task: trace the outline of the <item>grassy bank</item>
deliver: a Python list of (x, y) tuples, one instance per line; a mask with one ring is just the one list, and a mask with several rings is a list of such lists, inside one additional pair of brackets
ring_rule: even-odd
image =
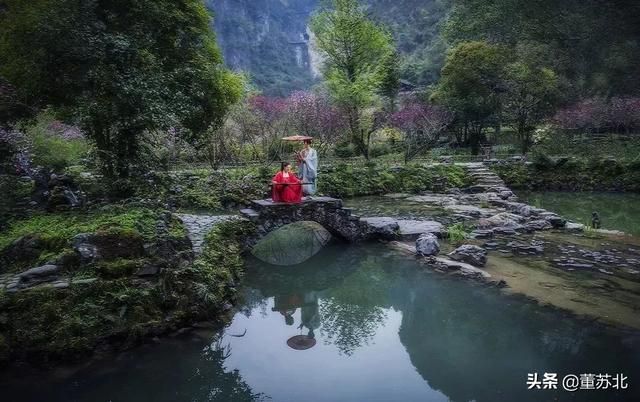
[(539, 157), (531, 164), (527, 165), (519, 163), (500, 165), (495, 165), (491, 167), (509, 186), (515, 189), (544, 190), (584, 191), (617, 191), (640, 192), (640, 162), (620, 162), (614, 159), (587, 159), (565, 158), (554, 159)]
[[(94, 230), (98, 233), (105, 227), (121, 241), (126, 241), (129, 245), (139, 239), (145, 244), (144, 251), (102, 258), (94, 262), (81, 262), (76, 254), (75, 263), (63, 266), (59, 278), (69, 280), (69, 287), (58, 289), (46, 284), (12, 293), (0, 289), (0, 363), (28, 360), (43, 363), (75, 360), (105, 350), (127, 348), (149, 338), (180, 329), (200, 320), (219, 320), (235, 296), (235, 288), (242, 273), (241, 238), (253, 230), (250, 223), (227, 223), (219, 225), (208, 235), (204, 251), (198, 259), (192, 261), (189, 241), (184, 241), (184, 229), (176, 222), (170, 219), (168, 231), (161, 235), (154, 230), (164, 213), (150, 210), (135, 209), (121, 212), (112, 211), (90, 215), (64, 215), (36, 216), (31, 219), (14, 222), (7, 233), (2, 233), (3, 254), (17, 238), (38, 234), (32, 230), (42, 229), (41, 235), (47, 248), (41, 253), (51, 253), (62, 250), (74, 255), (68, 240), (78, 233)], [(135, 273), (152, 265), (158, 268), (154, 274), (142, 276)], [(14, 265), (16, 272), (23, 270)], [(121, 237), (125, 232), (129, 237)]]

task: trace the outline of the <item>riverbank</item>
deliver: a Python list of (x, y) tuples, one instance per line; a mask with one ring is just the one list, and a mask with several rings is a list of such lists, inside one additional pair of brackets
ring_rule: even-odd
[(29, 361), (39, 365), (83, 359), (89, 356), (128, 348), (150, 339), (177, 331), (200, 321), (224, 322), (224, 313), (230, 310), (234, 301), (242, 270), (239, 236), (232, 235), (245, 226), (223, 222), (208, 234), (201, 254), (195, 254), (182, 222), (168, 211), (126, 206), (91, 212), (70, 212), (63, 214), (37, 215), (27, 219), (14, 221), (1, 238), (3, 267), (0, 284), (0, 364), (12, 364), (22, 361)]
[[(86, 173), (58, 183), (58, 195), (74, 191), (87, 202), (77, 207), (68, 205), (45, 212), (35, 207), (23, 217), (14, 217), (0, 237), (0, 258), (3, 262), (0, 297), (0, 359), (9, 362), (32, 360), (39, 364), (82, 359), (92, 354), (127, 348), (166, 334), (179, 333), (202, 321), (222, 323), (235, 302), (242, 279), (246, 240), (265, 231), (255, 224), (228, 216), (218, 219), (212, 211), (233, 210), (246, 203), (250, 197), (264, 198), (266, 172), (238, 170), (231, 172), (175, 172), (152, 178), (135, 189), (137, 195), (116, 203), (100, 193), (98, 177)], [(544, 238), (549, 233), (587, 237), (598, 235), (570, 222), (567, 226), (562, 216), (538, 207), (519, 202), (500, 179), (481, 164), (440, 165), (381, 168), (375, 167), (326, 166), (319, 176), (319, 188), (324, 194), (362, 196), (360, 203), (347, 200), (347, 205), (369, 225), (385, 232), (385, 238), (414, 242), (427, 234), (433, 236), (423, 242), (423, 250), (437, 238), (444, 244), (441, 255), (424, 261), (432, 270), (469, 277), (523, 293), (544, 294), (542, 281), (528, 283), (521, 278), (533, 265), (516, 261), (522, 256), (550, 265), (549, 275), (584, 275), (616, 278), (599, 282), (624, 281), (637, 282), (638, 261), (633, 247), (610, 254), (611, 245), (598, 250), (570, 247)], [(207, 216), (174, 213), (191, 208), (205, 209)], [(549, 303), (583, 313), (580, 309), (553, 300)], [(620, 320), (629, 321), (625, 312)], [(194, 227), (196, 237), (188, 232)]]
[(515, 190), (542, 191), (554, 190), (579, 192), (594, 191), (640, 192), (640, 162), (620, 162), (614, 159), (592, 159), (564, 158), (554, 159), (541, 157), (530, 163), (499, 161), (489, 164), (490, 168), (502, 178), (508, 186)]

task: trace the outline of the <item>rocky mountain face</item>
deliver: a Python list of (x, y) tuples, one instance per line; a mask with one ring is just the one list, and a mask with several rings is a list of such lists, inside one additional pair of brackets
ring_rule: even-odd
[[(247, 72), (256, 86), (267, 94), (284, 96), (294, 90), (309, 88), (320, 74), (318, 58), (311, 45), (308, 24), (310, 16), (317, 8), (321, 0), (205, 0), (207, 6), (214, 14), (214, 28), (227, 65), (234, 69)], [(426, 84), (434, 81), (440, 69), (444, 53), (444, 47), (438, 35), (440, 24), (450, 6), (450, 0), (365, 0), (371, 17), (384, 23), (389, 27), (395, 38), (399, 49), (405, 56), (402, 63), (401, 71), (403, 78), (418, 84)]]
[(214, 28), (227, 65), (236, 70), (242, 70), (249, 73), (253, 83), (260, 89), (271, 95), (285, 95), (293, 90), (310, 87), (317, 72), (313, 67), (310, 52), (308, 26), (309, 17), (318, 4), (318, 0), (206, 0), (207, 7), (214, 13)]

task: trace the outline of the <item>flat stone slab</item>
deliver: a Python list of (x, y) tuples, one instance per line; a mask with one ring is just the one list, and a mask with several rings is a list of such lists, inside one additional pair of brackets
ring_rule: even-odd
[(29, 280), (33, 278), (40, 278), (57, 274), (59, 270), (58, 266), (54, 265), (45, 265), (38, 267), (32, 268), (18, 275), (21, 280)]
[(491, 278), (491, 275), (486, 271), (482, 269), (474, 267), (470, 264), (464, 262), (458, 261), (453, 260), (449, 258), (439, 257), (433, 257), (436, 262), (446, 266), (448, 270), (459, 271), (462, 275), (469, 276), (480, 276), (486, 279)]
[(413, 196), (406, 199), (408, 201), (425, 203), (432, 204), (440, 206), (456, 204), (457, 200), (449, 196), (443, 195), (433, 195), (429, 195)]
[(339, 208), (342, 206), (342, 200), (330, 197), (318, 196), (314, 197), (303, 197), (300, 203), (293, 203), (275, 202), (271, 199), (251, 200), (252, 205), (258, 209), (269, 208), (294, 207), (298, 207), (310, 204), (319, 203), (331, 204)]
[(365, 217), (360, 220), (368, 225), (369, 225), (371, 232), (375, 233), (385, 238), (393, 238), (397, 237), (399, 229), (399, 225), (396, 219), (388, 217)]
[(410, 239), (414, 240), (424, 233), (431, 233), (441, 238), (444, 228), (441, 223), (435, 221), (421, 220), (398, 220), (397, 222), (399, 226), (399, 233), (403, 239)]
[(484, 208), (471, 205), (457, 204), (445, 206), (445, 209), (452, 211), (456, 213), (460, 213), (468, 215), (475, 217), (486, 217), (491, 216), (495, 214), (500, 211), (492, 209)]

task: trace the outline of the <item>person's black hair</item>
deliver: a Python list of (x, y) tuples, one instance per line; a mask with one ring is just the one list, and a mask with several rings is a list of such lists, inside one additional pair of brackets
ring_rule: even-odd
[(283, 169), (287, 168), (285, 167), (290, 165), (290, 163), (288, 162), (282, 162), (281, 165), (281, 169), (279, 170), (283, 171), (285, 170)]

